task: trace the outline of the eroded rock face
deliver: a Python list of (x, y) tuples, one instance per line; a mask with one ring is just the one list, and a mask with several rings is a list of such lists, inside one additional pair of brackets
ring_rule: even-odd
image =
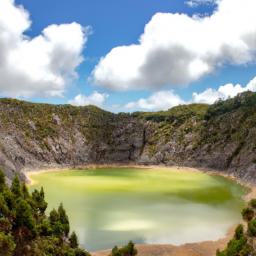
[(92, 106), (84, 107), (74, 107), (67, 105), (59, 105), (35, 104), (14, 100), (4, 99), (0, 100), (0, 165), (10, 179), (17, 173), (22, 177), (22, 170), (31, 170), (48, 167), (77, 166), (93, 163), (124, 163), (182, 165), (196, 167), (210, 168), (231, 173), (240, 178), (252, 182), (256, 182), (256, 94), (250, 93), (244, 93), (234, 99), (218, 103), (212, 106), (200, 105), (180, 106), (165, 112), (153, 113), (114, 114), (104, 111)]

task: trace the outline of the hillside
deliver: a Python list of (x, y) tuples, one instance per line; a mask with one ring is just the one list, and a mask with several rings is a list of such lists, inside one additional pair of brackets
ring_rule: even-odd
[(255, 172), (256, 166), (256, 93), (247, 92), (226, 101), (220, 101), (213, 105), (194, 104), (175, 107), (167, 111), (147, 113), (143, 112), (138, 112), (131, 114), (120, 113), (116, 114), (104, 111), (94, 106), (78, 107), (63, 105), (36, 104), (10, 99), (0, 99), (0, 165), (11, 180), (17, 172), (22, 178), (21, 170), (51, 167), (76, 166), (92, 163), (126, 163), (180, 165), (206, 168), (210, 168), (231, 173), (247, 181), (256, 182), (256, 176)]

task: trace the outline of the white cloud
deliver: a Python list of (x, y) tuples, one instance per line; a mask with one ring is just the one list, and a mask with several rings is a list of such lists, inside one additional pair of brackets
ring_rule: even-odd
[(247, 91), (251, 91), (255, 92), (256, 90), (256, 77), (253, 79), (245, 86), (238, 84), (235, 85), (231, 83), (221, 86), (217, 89), (215, 89), (209, 88), (204, 91), (201, 93), (193, 93), (192, 98), (192, 102), (199, 103), (205, 103), (212, 104), (218, 100), (220, 99), (224, 100), (235, 97), (238, 94)]
[(132, 111), (140, 109), (141, 110), (145, 110), (149, 111), (154, 110), (154, 111), (159, 110), (166, 110), (172, 107), (185, 103), (181, 98), (172, 91), (158, 91), (160, 92), (153, 93), (150, 97), (146, 98), (142, 98), (137, 101), (133, 102), (129, 102), (129, 103), (125, 105), (125, 108), (130, 110)]
[(209, 88), (207, 89), (201, 93), (193, 93), (192, 98), (192, 102), (198, 103), (202, 103), (211, 104), (213, 103), (222, 97), (221, 93), (215, 89)]
[(68, 103), (72, 105), (79, 106), (94, 105), (100, 107), (102, 107), (109, 95), (105, 93), (100, 93), (96, 91), (95, 90), (92, 94), (87, 96), (82, 94), (77, 95), (74, 99), (70, 100)]
[(212, 5), (216, 4), (218, 0), (189, 0), (185, 2), (188, 6), (194, 8), (192, 7), (197, 7), (201, 5)]
[(44, 29), (41, 34), (33, 38), (30, 38), (24, 35), (25, 31), (30, 28), (31, 24), (29, 17), (29, 13), (21, 6), (16, 6), (14, 0), (0, 0), (0, 8), (1, 12), (0, 19), (0, 96), (20, 97), (43, 96), (62, 96), (69, 81), (77, 76), (75, 69), (83, 61), (82, 51), (87, 39), (88, 28), (84, 28), (79, 24), (75, 23), (56, 25), (51, 25)]
[(139, 43), (127, 46), (122, 46), (114, 48), (104, 57), (100, 61), (93, 71), (92, 76), (94, 83), (109, 88), (119, 90), (158, 88), (165, 85), (173, 87), (188, 84), (199, 79), (215, 70), (225, 64), (240, 65), (249, 63), (255, 61), (256, 47), (256, 17), (255, 13), (256, 5), (256, 0), (220, 0), (217, 5), (215, 11), (211, 16), (201, 17), (196, 16), (190, 17), (185, 14), (159, 13), (155, 14), (145, 28), (144, 32), (139, 39)]
[[(219, 100), (225, 100), (229, 98), (232, 98), (236, 96), (240, 93), (247, 91), (251, 91), (256, 92), (256, 76), (248, 84), (244, 86), (237, 84), (235, 85), (231, 83), (223, 85), (216, 89), (209, 88), (204, 91), (200, 93), (194, 92), (190, 100), (183, 100), (180, 96), (176, 94), (172, 91), (160, 91), (152, 94), (147, 98), (142, 98), (136, 101), (127, 103), (124, 107), (125, 110), (132, 111), (143, 110), (148, 111), (167, 110), (175, 106), (184, 104), (199, 103), (212, 104)], [(119, 108), (123, 109), (120, 105)]]

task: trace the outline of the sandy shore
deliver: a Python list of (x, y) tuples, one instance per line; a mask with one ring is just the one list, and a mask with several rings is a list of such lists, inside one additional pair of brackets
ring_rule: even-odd
[(103, 164), (99, 165), (90, 165), (71, 167), (51, 168), (44, 169), (40, 169), (33, 171), (23, 171), (26, 177), (28, 185), (33, 185), (37, 182), (30, 176), (33, 176), (40, 173), (55, 172), (71, 170), (85, 170), (89, 169), (106, 168), (116, 167), (125, 168), (131, 168), (146, 169), (151, 170), (158, 169), (163, 169), (173, 171), (177, 171), (184, 172), (182, 171), (189, 172), (201, 172), (203, 171), (194, 168), (186, 167), (180, 167), (176, 166), (170, 167), (159, 165), (160, 166), (150, 165), (145, 166), (143, 165), (128, 165)]
[[(136, 247), (138, 250), (138, 256), (216, 256), (216, 249), (224, 249), (228, 241), (233, 237), (235, 226), (228, 231), (228, 232), (225, 238), (222, 238), (216, 241), (207, 241), (195, 243), (190, 243), (178, 246), (171, 245), (157, 245), (137, 244)], [(233, 176), (224, 174), (221, 172), (210, 170), (176, 166), (171, 167), (165, 166), (153, 166), (131, 165), (121, 165), (107, 164), (105, 165), (91, 165), (81, 166), (73, 168), (69, 167), (57, 168), (52, 168), (34, 171), (23, 172), (27, 178), (29, 184), (35, 184), (35, 181), (31, 177), (31, 175), (35, 175), (39, 173), (46, 172), (50, 172), (63, 171), (71, 169), (90, 169), (95, 168), (118, 167), (130, 167), (145, 169), (149, 169), (149, 171), (153, 169), (166, 169), (171, 171), (190, 172), (202, 172), (206, 173), (210, 175), (216, 175), (223, 176), (229, 179), (233, 180), (249, 189), (249, 193), (242, 198), (247, 202), (256, 197), (256, 186), (251, 185), (237, 179)], [(110, 250), (104, 250), (106, 251), (93, 252), (91, 256), (107, 256), (110, 254)]]

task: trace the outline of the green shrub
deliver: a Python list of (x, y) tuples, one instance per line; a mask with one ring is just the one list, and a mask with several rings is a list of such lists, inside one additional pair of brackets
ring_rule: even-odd
[(244, 208), (242, 211), (242, 215), (244, 220), (249, 221), (252, 219), (253, 219), (254, 215), (254, 212), (251, 208), (247, 207), (248, 208)]
[[(237, 226), (233, 239), (229, 242), (225, 250), (221, 251), (217, 249), (216, 254), (218, 256), (256, 256), (256, 252), (254, 248), (254, 244), (256, 235), (256, 219), (252, 219), (254, 212), (251, 208), (247, 207), (242, 212), (243, 217), (248, 223), (247, 228), (247, 232), (244, 231), (244, 226), (241, 224)], [(250, 201), (249, 205), (253, 206), (255, 201), (256, 200), (251, 200), (253, 201)]]
[(44, 255), (55, 256), (89, 256), (89, 253), (82, 249), (78, 248), (78, 242), (75, 233), (69, 236), (69, 221), (65, 210), (62, 204), (59, 206), (58, 211), (53, 209), (48, 217), (45, 213), (47, 206), (47, 204), (44, 199), (44, 193), (43, 189), (34, 191), (31, 196), (25, 184), (21, 184), (17, 176), (14, 178), (10, 188), (5, 185), (3, 173), (0, 170), (0, 187), (1, 191), (0, 196), (0, 256), (25, 256), (39, 256)]
[(0, 232), (0, 255), (8, 256), (12, 256), (16, 246), (13, 237), (11, 235)]
[(137, 249), (135, 247), (134, 243), (130, 241), (127, 245), (121, 248), (119, 248), (116, 246), (113, 248), (110, 256), (133, 256), (137, 255)]
[(70, 243), (70, 246), (73, 248), (77, 248), (78, 246), (78, 241), (77, 236), (75, 232), (72, 232), (72, 233), (69, 239)]
[(251, 207), (256, 208), (256, 199), (252, 199), (250, 202)]
[(256, 235), (256, 219), (251, 220), (248, 224), (248, 234), (251, 236), (255, 237)]
[(235, 231), (235, 239), (239, 240), (240, 239), (244, 236), (244, 228), (242, 224), (241, 224), (239, 225), (238, 225)]

